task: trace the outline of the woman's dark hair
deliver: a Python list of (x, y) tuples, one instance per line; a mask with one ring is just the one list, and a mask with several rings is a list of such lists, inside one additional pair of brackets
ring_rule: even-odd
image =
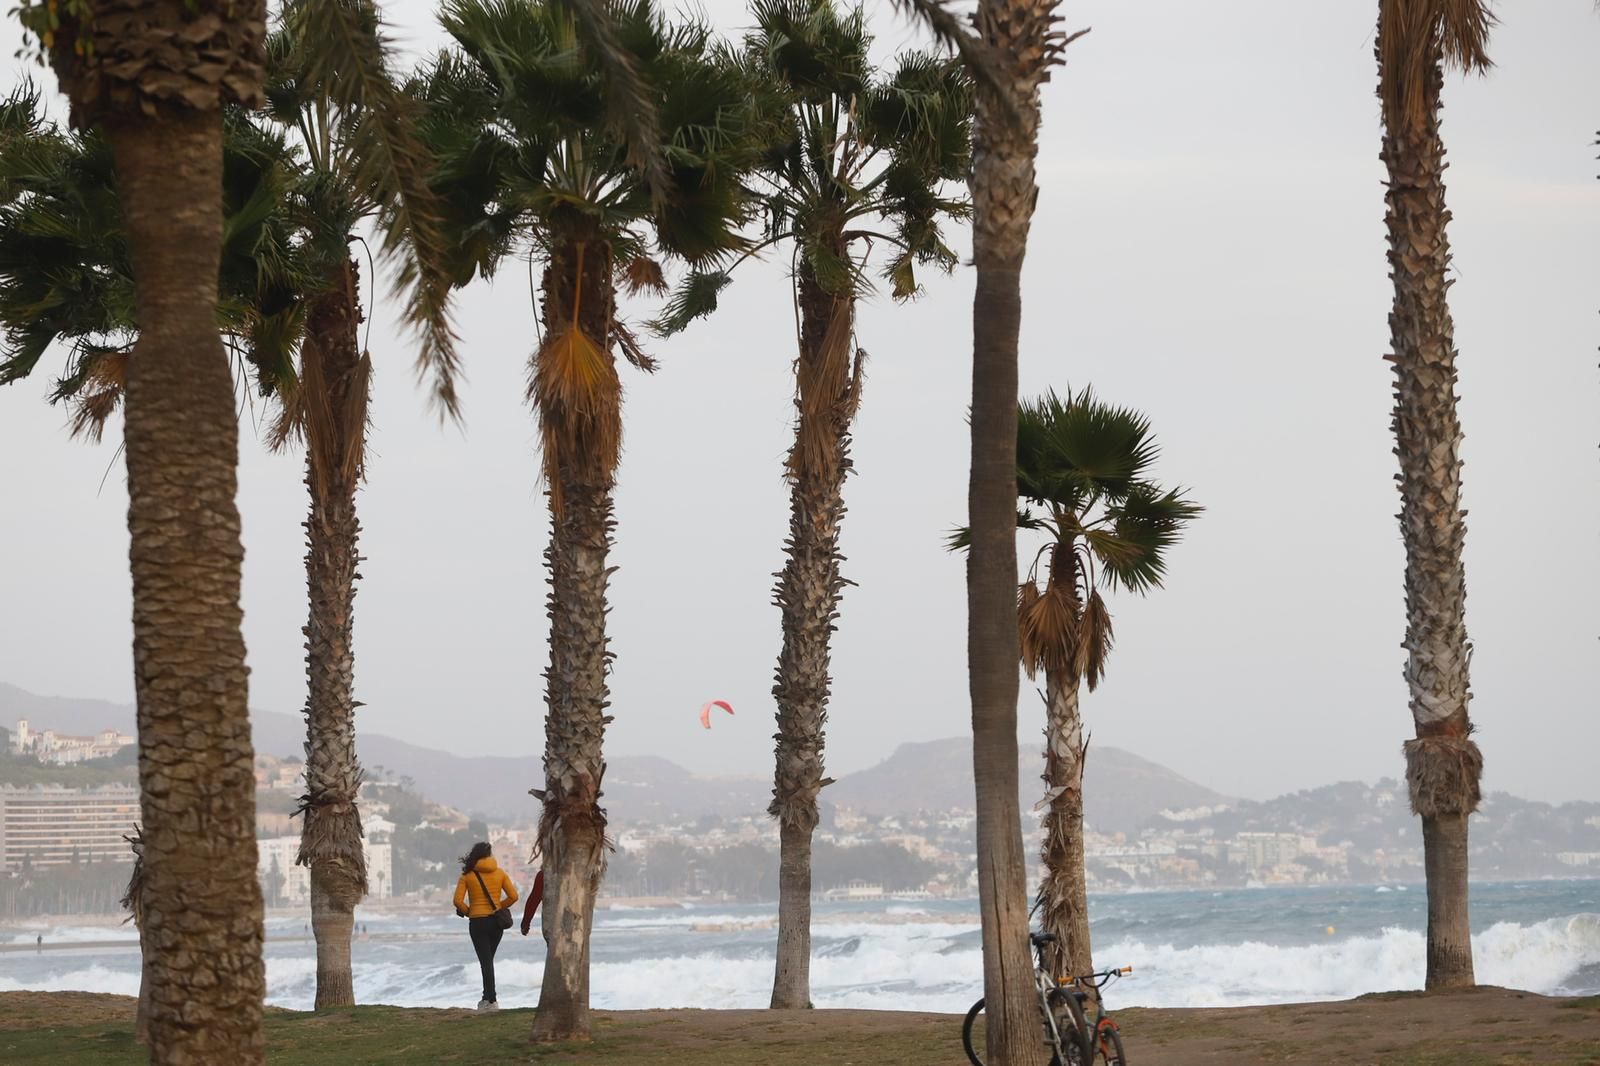
[(467, 854), (461, 858), (463, 874), (471, 873), (480, 859), (491, 856), (491, 844), (487, 842), (479, 842), (474, 844)]

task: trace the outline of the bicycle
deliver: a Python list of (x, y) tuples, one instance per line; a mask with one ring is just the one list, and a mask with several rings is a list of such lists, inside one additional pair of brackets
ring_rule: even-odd
[[(1045, 959), (1045, 947), (1056, 940), (1054, 934), (1030, 934), (1030, 942), (1036, 952), (1035, 985), (1041, 1009), (1043, 1042), (1051, 1051), (1051, 1066), (1093, 1066), (1098, 1061), (1108, 1066), (1126, 1066), (1127, 1061), (1118, 1026), (1106, 1014), (1102, 1000), (1097, 1004), (1096, 1019), (1091, 1027), (1082, 1008), (1090, 994), (1077, 986), (1087, 984), (1098, 990), (1115, 978), (1131, 972), (1131, 967), (1106, 971), (1077, 978), (1057, 978), (1052, 975)], [(968, 1011), (963, 1023), (962, 1038), (965, 1052), (973, 1066), (984, 1066), (978, 1049), (986, 1046), (984, 1014), (985, 1000), (980, 998)]]

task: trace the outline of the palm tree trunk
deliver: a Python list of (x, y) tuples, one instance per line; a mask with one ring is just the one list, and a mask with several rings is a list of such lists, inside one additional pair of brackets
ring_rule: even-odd
[(125, 425), (144, 864), (144, 929), (149, 969), (151, 1058), (157, 1063), (262, 1063), (262, 905), (256, 870), (254, 775), (239, 594), (242, 553), (236, 495), (237, 430), (230, 373), (214, 316), (222, 231), (220, 110), (109, 122), (137, 297), (140, 332), (127, 369)]
[(1041, 852), (1043, 870), (1039, 893), (1042, 931), (1055, 934), (1057, 940), (1048, 956), (1057, 975), (1085, 975), (1093, 970), (1086, 894), (1083, 825), (1083, 772), (1086, 747), (1079, 710), (1080, 683), (1074, 678), (1054, 677), (1047, 679), (1046, 769), (1043, 778), (1050, 798), (1044, 820), (1044, 837)]
[(1020, 824), (1017, 729), (1019, 639), (1016, 615), (1016, 454), (1021, 272), (1035, 197), (1034, 162), (1039, 115), (1038, 85), (1044, 77), (1053, 0), (979, 0), (977, 30), (996, 52), (1013, 60), (1005, 73), (1013, 109), (984, 86), (977, 99), (971, 191), (974, 211), (973, 245), (975, 262), (973, 396), (971, 418), (972, 455), (969, 488), (968, 647), (974, 745), (978, 867), (988, 1025), (986, 1062), (994, 1066), (1036, 1066), (1044, 1061), (1028, 946), (1027, 871)]
[(353, 630), (359, 527), (355, 497), (361, 474), (370, 364), (361, 351), (357, 331), (361, 316), (355, 262), (345, 261), (329, 290), (310, 301), (297, 398), (306, 438), (309, 509), (305, 524), (309, 618), (305, 629), (307, 677), (306, 794), (301, 798), (302, 836), (296, 863), (310, 867), (312, 927), (317, 947), (316, 1009), (355, 1005), (350, 958), (354, 908), (368, 890), (358, 798), (362, 775), (356, 753)]
[(1438, 127), (1442, 72), (1437, 61), (1429, 74), (1427, 119), (1415, 127), (1403, 123), (1385, 132), (1382, 157), (1388, 169), (1387, 218), (1394, 297), (1390, 320), (1396, 403), (1393, 421), (1400, 467), (1401, 531), (1406, 550), (1407, 680), (1416, 738), (1405, 744), (1412, 810), (1422, 819), (1429, 902), (1427, 988), (1471, 987), (1474, 983), (1468, 908), (1467, 818), (1478, 806), (1482, 761), (1468, 716), (1470, 647), (1465, 627), (1464, 514), (1461, 504), (1460, 426), (1456, 411), (1454, 330), (1447, 303), (1450, 257), (1443, 176), (1444, 150)]
[(859, 399), (860, 359), (852, 356), (853, 299), (827, 294), (804, 264), (797, 279), (802, 320), (799, 357), (796, 364), (796, 439), (786, 466), (791, 489), (791, 523), (786, 548), (787, 559), (774, 594), (784, 632), (773, 692), (778, 706), (774, 790), (769, 812), (780, 824), (779, 923), (772, 1008), (805, 1008), (811, 1006), (809, 982), (812, 836), (819, 819), (818, 794), (830, 781), (823, 777), (825, 728), (830, 687), (830, 643), (844, 581), (840, 574), (839, 536), (844, 510), (842, 487), (849, 470), (849, 431)]
[[(543, 926), (548, 952), (532, 1037), (540, 1042), (589, 1038), (590, 944), (594, 905), (606, 864), (606, 815), (599, 805), (604, 772), (603, 743), (607, 722), (609, 653), (606, 624), (615, 465), (591, 462), (591, 455), (562, 453), (551, 489), (552, 533), (545, 555), (549, 571), (550, 665), (547, 669), (543, 809), (539, 832), (546, 878)], [(557, 248), (545, 273), (544, 312), (547, 334), (557, 335), (571, 325), (570, 308), (580, 306), (577, 325), (605, 349), (614, 298), (609, 251), (596, 241)], [(554, 424), (572, 413), (543, 406), (539, 412), (548, 450), (554, 433), (568, 444), (582, 437)], [(620, 386), (599, 399), (620, 411)]]
[(551, 665), (546, 674), (547, 700), (544, 808), (540, 829), (546, 875), (543, 927), (548, 951), (532, 1037), (541, 1041), (588, 1039), (590, 1032), (589, 1005), (590, 944), (594, 905), (605, 867), (605, 814), (598, 804), (604, 771), (602, 747), (607, 708), (605, 610), (612, 505), (609, 491), (570, 483), (564, 489), (562, 513), (556, 518), (546, 558), (551, 572)]

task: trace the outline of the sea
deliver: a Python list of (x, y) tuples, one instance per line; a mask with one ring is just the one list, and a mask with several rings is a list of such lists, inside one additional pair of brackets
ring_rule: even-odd
[[(1090, 897), (1096, 966), (1132, 966), (1134, 971), (1107, 991), (1109, 1006), (1224, 1006), (1344, 999), (1368, 992), (1420, 988), (1424, 974), (1425, 890), (1419, 885), (1136, 892)], [(765, 1007), (775, 958), (775, 906), (706, 904), (667, 908), (598, 910), (592, 944), (592, 1004), (601, 1009)], [(981, 995), (981, 952), (976, 901), (885, 901), (814, 904), (812, 982), (815, 1006), (961, 1012)], [(1473, 884), (1471, 894), (1475, 968), (1479, 982), (1556, 995), (1600, 995), (1600, 879)], [(353, 965), (358, 1002), (410, 1006), (473, 1006), (479, 995), (478, 973), (463, 921), (448, 913), (398, 912), (375, 906), (358, 910)], [(0, 990), (77, 990), (136, 995), (139, 961), (132, 927), (45, 921), (0, 925), (0, 945), (31, 945), (42, 935), (50, 950), (0, 950)], [(310, 1009), (314, 995), (315, 957), (306, 916), (279, 912), (266, 921), (267, 1001), (285, 1008)], [(508, 1008), (536, 1005), (545, 950), (536, 925), (530, 938), (508, 930), (496, 960), (500, 1003)]]

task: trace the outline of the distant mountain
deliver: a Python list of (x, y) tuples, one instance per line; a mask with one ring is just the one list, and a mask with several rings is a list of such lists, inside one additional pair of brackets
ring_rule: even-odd
[[(537, 806), (527, 790), (537, 785), (542, 768), (536, 755), (468, 757), (433, 750), (378, 733), (359, 734), (358, 753), (369, 772), (411, 778), (424, 796), (459, 809), (496, 818), (533, 815)], [(974, 790), (969, 737), (904, 744), (878, 765), (842, 777), (822, 793), (824, 807), (847, 806), (866, 813), (887, 814), (972, 807)], [(701, 778), (666, 759), (649, 755), (609, 758), (604, 801), (613, 819), (658, 822), (695, 819), (707, 815), (730, 817), (764, 810), (770, 799), (770, 782), (764, 778)], [(1162, 811), (1229, 805), (1235, 801), (1117, 747), (1091, 746), (1087, 761), (1088, 822), (1102, 832), (1134, 832)], [(36, 728), (83, 735), (105, 728), (133, 731), (134, 708), (105, 701), (43, 697), (0, 683), (0, 724), (13, 725), (18, 718), (28, 718)], [(251, 713), (255, 750), (279, 756), (302, 755), (305, 726), (299, 716), (258, 710)], [(1040, 753), (1024, 744), (1019, 763), (1020, 794), (1025, 811), (1042, 795)]]
[[(825, 801), (876, 814), (973, 807), (974, 785), (970, 737), (943, 740), (902, 744), (888, 759), (869, 769), (847, 775), (823, 792)], [(1109, 746), (1091, 745), (1085, 764), (1086, 821), (1099, 831), (1133, 833), (1161, 811), (1224, 806), (1237, 802), (1132, 753)], [(1042, 752), (1024, 744), (1019, 755), (1020, 794), (1025, 812), (1042, 796)]]

